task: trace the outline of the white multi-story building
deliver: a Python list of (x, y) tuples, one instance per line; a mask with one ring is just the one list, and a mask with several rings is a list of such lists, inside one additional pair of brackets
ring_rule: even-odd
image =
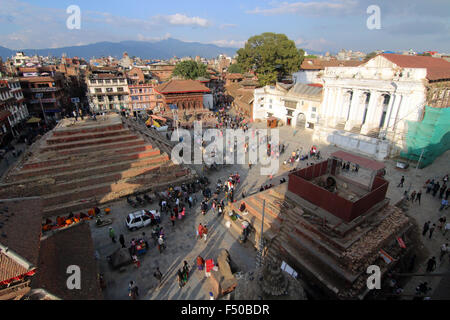
[(13, 136), (16, 136), (20, 133), (18, 129), (19, 124), (29, 116), (28, 110), (25, 101), (20, 84), (19, 79), (9, 78), (0, 80), (0, 120), (2, 128), (3, 134), (10, 130)]
[(253, 120), (259, 119), (264, 120), (273, 117), (277, 118), (283, 121), (286, 125), (299, 128), (308, 128), (313, 129), (316, 123), (322, 99), (322, 87), (298, 83), (294, 85), (289, 85), (278, 83), (274, 86), (266, 86), (262, 88), (255, 89), (254, 93), (253, 112)]
[(91, 74), (87, 82), (88, 86), (88, 92), (90, 99), (91, 105), (94, 111), (113, 111), (130, 110), (129, 89), (126, 77), (120, 75), (108, 74)]
[(331, 143), (343, 148), (377, 157), (379, 159), (395, 155), (405, 148), (405, 137), (407, 130), (407, 121), (419, 121), (423, 118), (424, 108), (427, 101), (428, 85), (437, 82), (447, 83), (450, 78), (450, 63), (442, 59), (429, 57), (409, 56), (393, 54), (382, 54), (357, 67), (326, 67), (322, 78), (324, 85), (324, 97), (319, 116), (319, 122), (314, 134), (316, 140), (326, 143)]

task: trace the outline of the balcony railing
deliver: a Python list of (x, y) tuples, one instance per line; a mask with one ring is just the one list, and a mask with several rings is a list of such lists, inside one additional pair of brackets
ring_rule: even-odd
[(54, 87), (44, 87), (42, 88), (32, 88), (28, 89), (33, 93), (46, 92), (55, 92), (61, 89)]
[[(56, 99), (54, 98), (49, 98), (47, 99), (41, 99), (41, 102), (44, 103), (56, 103)], [(37, 100), (31, 100), (30, 102), (31, 104), (35, 104), (40, 103), (39, 99), (35, 99)]]

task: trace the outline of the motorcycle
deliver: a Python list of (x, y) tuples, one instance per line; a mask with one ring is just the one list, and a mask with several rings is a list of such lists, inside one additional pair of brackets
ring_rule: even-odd
[(144, 199), (148, 204), (152, 204), (153, 202), (152, 198), (146, 194), (145, 193), (143, 197)]
[(136, 201), (139, 205), (143, 205), (144, 203), (143, 199), (138, 196), (136, 196)]
[(127, 203), (134, 208), (138, 207), (137, 206), (137, 203), (132, 200), (128, 197), (127, 198)]

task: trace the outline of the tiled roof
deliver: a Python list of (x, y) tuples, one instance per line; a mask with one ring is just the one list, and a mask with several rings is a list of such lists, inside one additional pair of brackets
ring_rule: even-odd
[(307, 84), (300, 83), (296, 83), (289, 91), (289, 94), (292, 95), (303, 96), (307, 95), (308, 96), (321, 96), (323, 88), (315, 86), (311, 86)]
[[(84, 221), (67, 229), (59, 231), (45, 239), (42, 239), (37, 272), (33, 279), (31, 284), (33, 289), (43, 289), (60, 298), (66, 300), (97, 300), (104, 299), (99, 285), (97, 263), (94, 256), (94, 247), (89, 224)], [(69, 290), (66, 285), (67, 277), (67, 267), (71, 265), (75, 265), (80, 267), (81, 273), (81, 290)]]
[(196, 92), (210, 92), (210, 89), (205, 86), (198, 81), (190, 80), (171, 80), (155, 88), (156, 91), (162, 94), (173, 93)]
[(340, 66), (345, 67), (355, 67), (360, 65), (364, 62), (360, 61), (354, 60), (333, 60), (311, 59), (305, 59), (302, 64), (300, 69), (303, 70), (324, 70), (326, 66), (327, 67), (338, 67)]
[(231, 73), (226, 75), (226, 79), (235, 80), (242, 79), (245, 77), (241, 74), (239, 73)]
[[(25, 198), (14, 200), (0, 200), (0, 243), (22, 258), (28, 263), (37, 267), (38, 262), (42, 219), (42, 203), (40, 198)], [(2, 255), (0, 262), (1, 277), (5, 277), (15, 273), (15, 277), (21, 274), (28, 269), (19, 264), (11, 262), (10, 258), (4, 260), (5, 255)], [(11, 279), (7, 278), (0, 278), (0, 281)]]
[(371, 169), (377, 171), (385, 168), (385, 167), (384, 163), (355, 155), (353, 154), (342, 151), (338, 151), (330, 155), (333, 157), (356, 164), (364, 168)]
[(36, 77), (21, 77), (20, 80), (22, 82), (33, 82), (31, 83), (38, 82), (55, 82), (55, 80), (53, 77), (45, 76), (38, 76)]
[(450, 79), (450, 63), (444, 59), (424, 56), (416, 56), (393, 54), (389, 54), (385, 53), (380, 55), (392, 62), (398, 66), (402, 68), (427, 68), (427, 80), (433, 80)]

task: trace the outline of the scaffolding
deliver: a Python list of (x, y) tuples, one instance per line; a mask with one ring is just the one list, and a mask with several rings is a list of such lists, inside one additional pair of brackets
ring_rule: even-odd
[(421, 122), (411, 121), (407, 121), (408, 129), (406, 136), (406, 151), (401, 152), (400, 156), (407, 159), (418, 162), (418, 167), (423, 168), (433, 163), (435, 159), (445, 152), (450, 149), (450, 108), (434, 108), (426, 105), (424, 118)]

